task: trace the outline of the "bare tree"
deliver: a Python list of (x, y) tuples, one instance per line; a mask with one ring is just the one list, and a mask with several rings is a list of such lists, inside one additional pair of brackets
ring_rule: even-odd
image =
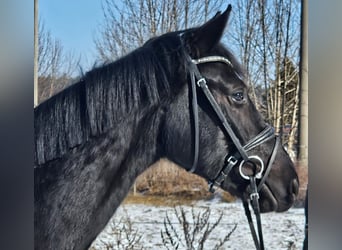
[(240, 60), (246, 71), (247, 80), (250, 84), (252, 97), (258, 105), (259, 103), (257, 100), (256, 89), (255, 91), (256, 84), (252, 84), (257, 81), (255, 80), (260, 78), (260, 65), (258, 65), (259, 56), (256, 52), (255, 48), (257, 42), (261, 41), (260, 33), (259, 31), (260, 19), (257, 12), (258, 6), (258, 1), (250, 1), (236, 0), (236, 6), (233, 10), (234, 18), (232, 18), (231, 32), (228, 33), (227, 41), (226, 43), (233, 47), (239, 56)]
[[(298, 85), (299, 59), (298, 55), (299, 47), (299, 37), (300, 33), (299, 28), (299, 23), (300, 5), (292, 0), (275, 0), (276, 9), (274, 19), (276, 24), (274, 28), (275, 40), (275, 59), (276, 63), (275, 78), (273, 92), (273, 105), (271, 111), (271, 117), (274, 125), (281, 139), (283, 144), (288, 144), (288, 140), (292, 143), (288, 147), (288, 151), (293, 153), (294, 149), (292, 146), (295, 141), (298, 116), (298, 91), (297, 93)], [(287, 133), (290, 128), (292, 133)]]
[(104, 21), (98, 32), (98, 37), (94, 40), (99, 58), (103, 62), (111, 61), (124, 55), (136, 48), (141, 46), (149, 39), (167, 32), (188, 28), (190, 26), (198, 25), (207, 19), (210, 14), (220, 10), (223, 5), (224, 0), (205, 0), (204, 3), (202, 1), (188, 0), (183, 1), (175, 0), (167, 0), (163, 1), (157, 0), (105, 0), (103, 5)]
[(174, 214), (177, 220), (177, 223), (171, 221), (170, 217), (167, 213), (164, 222), (164, 230), (160, 232), (162, 238), (164, 246), (168, 249), (187, 249), (192, 250), (199, 249), (197, 250), (210, 249), (219, 249), (224, 246), (224, 244), (228, 242), (232, 233), (234, 232), (237, 227), (235, 223), (231, 230), (228, 230), (223, 238), (217, 239), (218, 241), (215, 245), (209, 246), (205, 244), (208, 241), (209, 237), (220, 223), (223, 217), (223, 212), (221, 211), (218, 218), (214, 221), (210, 222), (211, 215), (211, 211), (209, 207), (206, 208), (201, 212), (196, 213), (193, 206), (191, 210), (191, 215), (186, 213), (185, 209), (181, 207), (174, 207)]
[[(298, 95), (293, 96), (291, 100), (288, 95), (297, 94), (299, 61), (298, 53), (299, 49), (299, 42), (300, 2), (293, 0), (280, 0), (266, 1), (264, 0), (252, 1), (236, 0), (237, 7), (234, 13), (237, 17), (233, 19), (232, 31), (229, 35), (233, 41), (232, 45), (238, 53), (245, 68), (251, 88), (252, 96), (257, 104), (257, 106), (264, 114), (269, 123), (273, 124), (280, 135), (282, 135), (284, 130), (290, 126), (294, 129), (289, 134), (287, 133), (282, 136), (284, 145), (289, 141), (293, 144), (296, 140), (295, 128), (297, 125)], [(256, 97), (262, 95), (262, 99)]]
[[(118, 219), (117, 220), (115, 216), (108, 224), (107, 229), (112, 239), (109, 241), (104, 240), (100, 249), (104, 249), (127, 250), (141, 250), (145, 249), (142, 241), (143, 234), (134, 227), (134, 223), (129, 216), (126, 210), (124, 210), (126, 215)], [(88, 250), (94, 250), (99, 249), (95, 241), (94, 241)]]
[(43, 101), (62, 89), (70, 83), (72, 78), (73, 73), (76, 71), (79, 63), (79, 58), (75, 57), (74, 53), (66, 53), (60, 40), (53, 38), (50, 31), (46, 30), (44, 23), (41, 21), (39, 21), (38, 42), (38, 79), (39, 93), (38, 91), (39, 102)]

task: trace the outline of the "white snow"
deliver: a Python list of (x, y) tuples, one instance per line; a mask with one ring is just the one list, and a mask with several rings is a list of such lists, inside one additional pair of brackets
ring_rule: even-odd
[[(115, 249), (168, 249), (164, 246), (160, 231), (165, 231), (164, 220), (167, 214), (178, 233), (182, 235), (182, 228), (178, 221), (173, 207), (161, 206), (154, 206), (138, 204), (125, 204), (120, 206), (106, 227), (93, 243), (90, 250)], [(195, 214), (202, 212), (209, 206), (211, 213), (209, 222), (214, 223), (222, 211), (223, 217), (220, 223), (213, 231), (204, 245), (204, 249), (214, 249), (215, 244), (220, 240), (237, 225), (236, 229), (231, 235), (228, 241), (219, 249), (233, 249), (237, 250), (244, 249), (255, 249), (254, 244), (244, 212), (244, 210), (241, 202), (225, 203), (214, 201), (200, 201), (192, 203), (192, 206), (180, 206), (187, 212), (187, 220), (192, 221), (191, 209), (194, 208)], [(286, 212), (280, 213), (266, 213), (261, 215), (263, 229), (265, 248), (274, 250), (289, 249), (302, 249), (302, 245), (304, 237), (304, 226), (305, 220), (303, 208), (292, 208)], [(178, 249), (186, 249), (186, 246), (180, 244)], [(131, 239), (132, 248), (128, 248), (129, 240), (126, 239)]]

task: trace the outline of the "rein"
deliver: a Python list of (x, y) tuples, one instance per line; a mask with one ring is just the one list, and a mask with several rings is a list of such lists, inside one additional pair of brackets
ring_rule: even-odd
[[(234, 144), (237, 151), (234, 155), (227, 155), (226, 157), (225, 164), (213, 180), (209, 180), (209, 191), (214, 192), (216, 187), (220, 187), (234, 167), (240, 162), (239, 167), (239, 172), (242, 178), (249, 180), (250, 183), (248, 187), (250, 191), (250, 202), (256, 216), (258, 231), (258, 236), (255, 230), (251, 214), (249, 209), (248, 198), (243, 198), (243, 204), (256, 249), (263, 250), (264, 246), (260, 213), (259, 200), (259, 192), (264, 184), (273, 164), (279, 143), (278, 137), (276, 137), (275, 144), (266, 168), (264, 173), (264, 162), (258, 155), (249, 155), (247, 152), (258, 146), (275, 137), (274, 128), (268, 125), (262, 131), (243, 146), (241, 145), (240, 141), (234, 132), (229, 121), (222, 111), (208, 87), (206, 80), (201, 74), (197, 66), (199, 64), (214, 62), (222, 62), (233, 68), (232, 64), (227, 58), (219, 56), (210, 56), (197, 59), (192, 59), (188, 56), (191, 83), (192, 99), (193, 124), (194, 128), (194, 155), (192, 167), (188, 172), (194, 172), (197, 168), (199, 152), (199, 129), (198, 114), (197, 91), (196, 85), (201, 89), (220, 121), (226, 134), (228, 134)], [(243, 165), (248, 162), (253, 164), (253, 166), (260, 165), (259, 171), (252, 171), (255, 173), (251, 175), (244, 174), (242, 170)], [(238, 78), (242, 79), (240, 75), (235, 71), (234, 71)], [(261, 179), (257, 186), (256, 179)]]

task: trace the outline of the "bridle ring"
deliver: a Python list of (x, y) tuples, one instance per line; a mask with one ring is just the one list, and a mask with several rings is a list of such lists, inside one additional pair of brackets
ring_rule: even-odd
[[(250, 161), (254, 163), (255, 165), (255, 160), (259, 161), (260, 163), (260, 170), (259, 172), (255, 174), (255, 178), (259, 179), (262, 178), (262, 173), (264, 169), (264, 164), (262, 160), (259, 156), (253, 155), (252, 156), (248, 156), (248, 161)], [(243, 160), (240, 162), (239, 169), (240, 174), (244, 179), (249, 180), (250, 178), (250, 176), (245, 175), (242, 170), (242, 168), (243, 164), (247, 161)]]

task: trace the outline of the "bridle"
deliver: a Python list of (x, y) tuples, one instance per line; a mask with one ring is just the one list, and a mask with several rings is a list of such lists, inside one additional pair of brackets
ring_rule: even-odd
[[(194, 133), (194, 153), (193, 164), (189, 172), (194, 172), (198, 166), (199, 146), (199, 129), (198, 114), (197, 91), (197, 86), (201, 89), (214, 111), (220, 121), (224, 131), (228, 135), (235, 146), (236, 150), (235, 154), (227, 154), (224, 165), (219, 172), (213, 179), (208, 181), (209, 185), (209, 191), (214, 192), (216, 187), (220, 187), (226, 179), (233, 168), (239, 164), (239, 172), (242, 178), (250, 181), (249, 189), (250, 193), (249, 197), (257, 220), (259, 240), (254, 227), (249, 207), (248, 198), (243, 198), (243, 204), (255, 245), (257, 250), (263, 250), (264, 246), (261, 223), (259, 201), (259, 192), (264, 184), (273, 164), (279, 144), (279, 139), (275, 135), (274, 128), (268, 125), (262, 131), (243, 146), (231, 127), (232, 121), (224, 115), (222, 111), (208, 87), (206, 80), (199, 71), (197, 65), (206, 63), (217, 62), (223, 63), (234, 69), (233, 64), (227, 58), (220, 56), (210, 56), (194, 59), (187, 55), (188, 60), (188, 64), (191, 82), (192, 102), (192, 106)], [(248, 155), (249, 151), (271, 139), (276, 137), (275, 143), (266, 168), (264, 172), (264, 162), (258, 155)], [(256, 168), (252, 175), (245, 175), (242, 169), (245, 163), (250, 163)], [(240, 80), (241, 76), (234, 70), (234, 72)], [(258, 185), (255, 179), (261, 179)], [(261, 166), (257, 171), (257, 164)]]

